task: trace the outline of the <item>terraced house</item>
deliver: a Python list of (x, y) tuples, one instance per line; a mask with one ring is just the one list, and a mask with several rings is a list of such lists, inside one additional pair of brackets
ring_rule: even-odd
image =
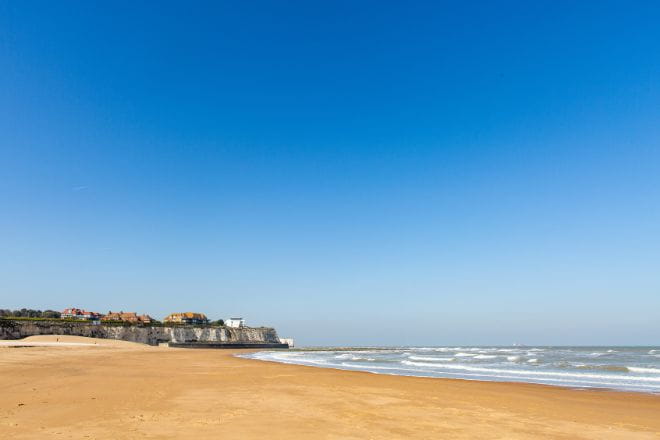
[(163, 321), (169, 323), (190, 324), (205, 324), (209, 321), (205, 314), (201, 313), (191, 312), (184, 312), (180, 313), (173, 313), (167, 316)]
[(145, 314), (141, 315), (137, 315), (137, 313), (133, 312), (114, 312), (110, 311), (100, 320), (105, 321), (117, 321), (133, 323), (138, 324), (150, 324), (154, 320), (150, 316)]
[(100, 320), (103, 316), (102, 314), (72, 307), (73, 308), (67, 308), (62, 311), (60, 316), (64, 319), (94, 320)]

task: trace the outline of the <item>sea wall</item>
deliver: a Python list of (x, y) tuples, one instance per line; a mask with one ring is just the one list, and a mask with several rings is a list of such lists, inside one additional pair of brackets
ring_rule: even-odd
[(255, 328), (245, 327), (241, 328), (178, 326), (174, 327), (154, 326), (133, 326), (97, 325), (87, 322), (37, 321), (28, 321), (0, 319), (0, 339), (19, 339), (30, 336), (39, 335), (69, 335), (121, 340), (154, 345), (165, 342), (170, 342), (179, 344), (198, 342), (244, 344), (279, 344), (280, 341), (274, 328)]

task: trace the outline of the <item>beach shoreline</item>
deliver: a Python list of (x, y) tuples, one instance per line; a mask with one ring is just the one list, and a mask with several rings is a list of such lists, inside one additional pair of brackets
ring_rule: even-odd
[[(35, 346), (27, 348), (0, 347), (0, 385), (4, 391), (0, 404), (0, 437), (21, 439), (48, 436), (67, 438), (179, 438), (183, 435), (206, 436), (233, 435), (243, 439), (270, 438), (326, 438), (330, 439), (395, 438), (615, 438), (657, 438), (660, 434), (660, 395), (599, 389), (578, 390), (550, 385), (402, 376), (312, 367), (237, 357), (256, 350), (194, 350), (154, 347), (114, 341), (94, 341), (96, 346)], [(62, 339), (70, 344), (84, 341)]]
[(530, 383), (564, 387), (571, 389), (599, 389), (660, 394), (660, 379), (657, 361), (657, 347), (604, 347), (598, 352), (596, 347), (530, 347), (526, 348), (482, 346), (476, 347), (441, 347), (411, 347), (375, 348), (338, 348), (283, 351), (267, 350), (244, 356), (253, 359), (324, 368), (332, 368), (343, 371), (363, 371), (378, 374), (388, 374), (412, 377), (423, 377), (457, 379), (476, 381), (516, 383)]
[(272, 360), (253, 358), (245, 356), (250, 354), (268, 351), (269, 350), (251, 350), (244, 353), (233, 353), (236, 358), (283, 365), (292, 365), (311, 368), (326, 369), (343, 372), (347, 372), (360, 373), (381, 376), (389, 376), (426, 379), (445, 381), (451, 381), (485, 383), (491, 383), (511, 385), (528, 385), (555, 388), (572, 391), (576, 391), (581, 392), (586, 391), (605, 392), (650, 395), (660, 397), (660, 392), (634, 391), (622, 390), (604, 387), (574, 387), (563, 385), (548, 384), (533, 382), (511, 381), (503, 381), (462, 378), (458, 377), (439, 377), (409, 374), (390, 373), (342, 368), (334, 366), (308, 365), (304, 365), (291, 362), (284, 362)]

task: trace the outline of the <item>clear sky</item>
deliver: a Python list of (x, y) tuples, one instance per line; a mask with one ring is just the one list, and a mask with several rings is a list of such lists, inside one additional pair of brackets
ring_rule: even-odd
[(148, 313), (158, 318), (175, 311), (201, 311), (214, 318), (240, 315), (253, 325), (271, 325), (303, 344), (657, 344), (660, 339), (660, 9), (658, 2), (218, 2), (65, 2), (1, 1), (0, 6), (0, 308), (62, 308), (73, 305), (102, 312), (118, 309)]

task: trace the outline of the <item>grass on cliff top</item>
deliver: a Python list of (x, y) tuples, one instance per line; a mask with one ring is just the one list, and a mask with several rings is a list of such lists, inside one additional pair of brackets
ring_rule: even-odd
[(84, 324), (106, 326), (125, 326), (148, 327), (206, 327), (210, 328), (217, 327), (224, 327), (214, 324), (204, 324), (190, 325), (178, 323), (172, 323), (152, 322), (148, 324), (122, 321), (101, 321), (100, 324), (93, 324), (95, 321), (69, 318), (53, 318), (31, 317), (0, 317), (0, 321), (8, 322), (15, 321), (45, 322), (62, 323), (69, 323)]
[[(213, 323), (205, 324), (190, 324), (174, 323), (152, 322), (148, 324), (127, 322), (123, 321), (103, 321), (99, 324), (93, 324), (93, 321), (67, 318), (52, 318), (30, 317), (0, 317), (0, 323), (4, 322), (7, 323), (14, 321), (46, 322), (61, 323), (69, 323), (93, 325), (104, 326), (138, 327), (167, 327), (190, 328), (227, 328), (226, 326)], [(270, 329), (270, 327), (243, 327), (246, 329)]]

